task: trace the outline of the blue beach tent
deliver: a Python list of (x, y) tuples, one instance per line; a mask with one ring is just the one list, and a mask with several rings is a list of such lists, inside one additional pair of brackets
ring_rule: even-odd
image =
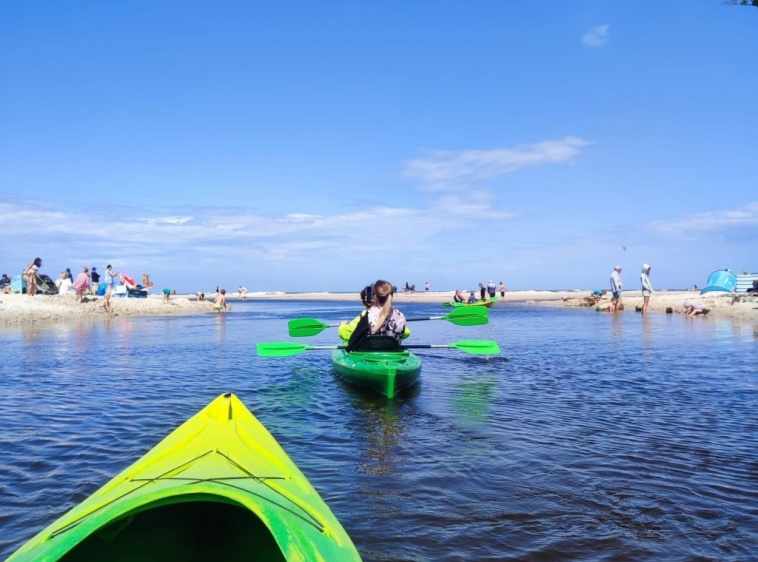
[(706, 285), (700, 292), (701, 295), (710, 292), (724, 292), (731, 293), (735, 289), (736, 283), (736, 276), (727, 270), (716, 270), (708, 278)]

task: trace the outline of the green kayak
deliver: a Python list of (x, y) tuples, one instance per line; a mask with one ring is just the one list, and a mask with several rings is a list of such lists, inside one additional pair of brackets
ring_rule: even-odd
[(24, 544), (8, 561), (90, 561), (94, 562), (235, 560), (254, 561), (360, 561), (360, 556), (342, 526), (312, 486), (272, 436), (234, 394), (221, 395), (174, 431), (144, 456), (88, 498)]
[(406, 350), (396, 351), (358, 351), (348, 352), (343, 349), (335, 349), (332, 354), (332, 360), (335, 371), (341, 378), (355, 385), (370, 389), (393, 399), (398, 392), (415, 384), (419, 379), (421, 368), (421, 358)]
[(474, 307), (482, 307), (491, 308), (499, 299), (495, 298), (487, 301), (478, 301), (471, 303), (451, 302), (447, 302), (443, 303), (443, 306), (459, 308)]

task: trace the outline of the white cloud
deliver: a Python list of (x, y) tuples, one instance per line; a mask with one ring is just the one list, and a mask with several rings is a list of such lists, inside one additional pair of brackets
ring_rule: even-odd
[(437, 151), (430, 153), (428, 158), (411, 160), (406, 164), (404, 172), (406, 176), (422, 183), (425, 189), (436, 190), (459, 186), (464, 186), (468, 182), (497, 177), (530, 166), (545, 164), (559, 164), (569, 162), (579, 154), (582, 148), (592, 143), (576, 137), (567, 137), (556, 141), (545, 141), (531, 145), (526, 145), (508, 149), (478, 150), (467, 150), (459, 152)]
[(145, 222), (149, 224), (153, 224), (157, 225), (162, 224), (166, 224), (181, 225), (193, 220), (193, 217), (159, 217), (155, 218), (145, 219)]
[(654, 221), (646, 225), (646, 229), (656, 234), (675, 237), (689, 238), (700, 235), (719, 233), (735, 228), (747, 227), (751, 228), (758, 227), (758, 202), (752, 202), (740, 208), (696, 214), (672, 221)]
[(604, 24), (595, 27), (582, 36), (582, 42), (585, 46), (592, 47), (600, 47), (608, 41), (610, 32), (610, 24)]
[[(0, 224), (5, 232), (27, 232), (4, 256), (9, 263), (25, 263), (38, 254), (47, 262), (94, 264), (108, 262), (120, 267), (126, 264), (165, 264), (168, 255), (172, 261), (198, 263), (215, 262), (219, 255), (233, 256), (242, 253), (260, 262), (309, 259), (326, 263), (336, 256), (365, 255), (367, 248), (374, 247), (379, 236), (386, 253), (403, 252), (411, 236), (418, 247), (428, 243), (438, 234), (465, 230), (493, 221), (507, 220), (514, 216), (494, 209), (494, 199), (486, 191), (469, 193), (465, 200), (454, 197), (436, 198), (428, 205), (417, 208), (381, 205), (354, 211), (324, 216), (298, 213), (278, 215), (266, 215), (243, 208), (185, 207), (175, 214), (161, 213), (157, 217), (154, 209), (102, 206), (85, 209), (75, 208), (52, 211), (42, 208), (48, 204), (33, 200), (0, 203)], [(76, 225), (88, 225), (82, 229)]]

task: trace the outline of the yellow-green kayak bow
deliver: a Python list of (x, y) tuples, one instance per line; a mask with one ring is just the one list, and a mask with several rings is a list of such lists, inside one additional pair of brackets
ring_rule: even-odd
[(88, 498), (23, 545), (8, 561), (89, 561), (108, 562), (181, 560), (266, 561), (359, 561), (360, 557), (345, 530), (313, 487), (272, 436), (235, 395), (225, 393), (175, 430), (144, 456)]

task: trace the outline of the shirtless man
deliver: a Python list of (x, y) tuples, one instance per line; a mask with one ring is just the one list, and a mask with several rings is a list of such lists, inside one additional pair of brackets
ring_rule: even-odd
[(222, 313), (226, 311), (225, 289), (220, 289), (213, 304), (214, 311), (218, 313)]

